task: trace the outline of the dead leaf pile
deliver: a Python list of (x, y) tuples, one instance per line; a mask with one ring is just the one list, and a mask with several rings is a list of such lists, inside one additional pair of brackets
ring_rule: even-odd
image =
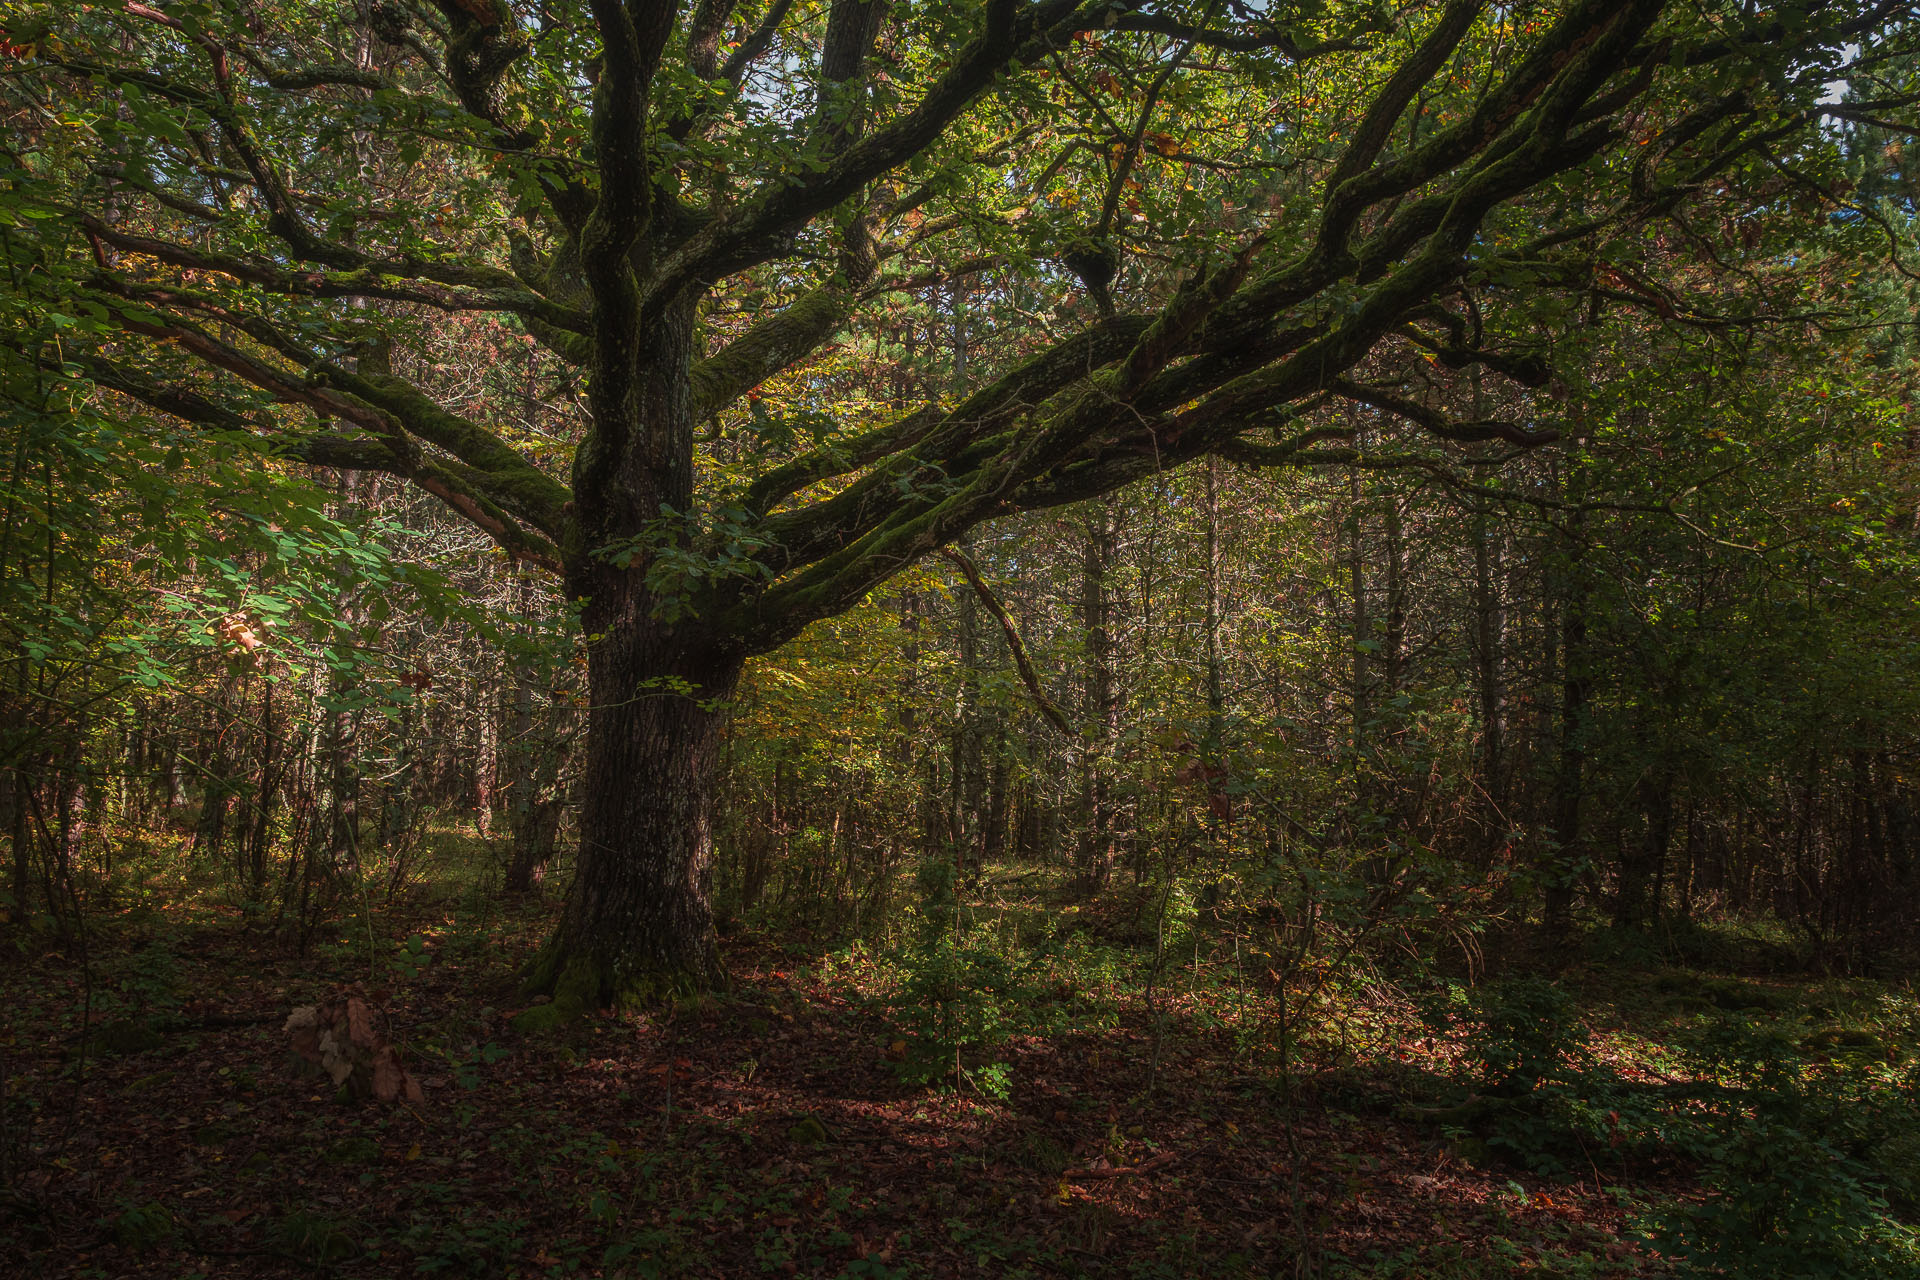
[(402, 1067), (397, 1050), (376, 1027), (375, 1011), (358, 988), (348, 988), (322, 1004), (295, 1008), (285, 1023), (296, 1058), (318, 1069), (355, 1098), (420, 1103), (425, 1099), (418, 1081)]

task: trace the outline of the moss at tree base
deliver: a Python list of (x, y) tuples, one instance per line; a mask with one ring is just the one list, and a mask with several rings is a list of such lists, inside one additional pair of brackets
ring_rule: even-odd
[(524, 996), (549, 996), (548, 1002), (530, 1007), (512, 1019), (512, 1025), (523, 1034), (537, 1035), (559, 1031), (591, 1011), (603, 1009), (618, 1011), (651, 1008), (726, 989), (725, 975), (716, 961), (708, 972), (689, 966), (655, 970), (580, 954), (568, 958), (556, 944), (550, 942), (535, 960), (523, 986)]

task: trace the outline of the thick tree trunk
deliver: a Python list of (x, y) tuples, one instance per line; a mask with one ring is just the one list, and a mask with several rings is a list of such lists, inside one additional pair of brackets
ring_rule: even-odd
[(531, 976), (531, 988), (554, 998), (524, 1026), (566, 1018), (587, 1008), (619, 1007), (723, 986), (711, 904), (710, 796), (721, 765), (720, 737), (728, 700), (741, 672), (746, 652), (701, 624), (704, 584), (696, 575), (661, 580), (650, 572), (659, 545), (689, 552), (690, 529), (672, 516), (693, 509), (692, 427), (688, 371), (694, 348), (694, 300), (690, 297), (668, 307), (655, 324), (601, 345), (591, 402), (600, 434), (632, 445), (612, 450), (605, 438), (575, 459), (576, 529), (567, 567), (569, 592), (582, 603), (581, 622), (587, 645), (589, 707), (582, 768), (578, 866), (562, 917)]
[(741, 661), (705, 654), (678, 661), (660, 651), (648, 628), (605, 628), (593, 619), (602, 609), (589, 606), (586, 631), (603, 635), (589, 650), (590, 711), (583, 771), (578, 866), (561, 921), (535, 969), (532, 988), (553, 994), (555, 1011), (564, 1017), (585, 1008), (617, 1007), (719, 987), (724, 982), (709, 899), (711, 860), (710, 809), (724, 710), (716, 704), (730, 693), (740, 672)]

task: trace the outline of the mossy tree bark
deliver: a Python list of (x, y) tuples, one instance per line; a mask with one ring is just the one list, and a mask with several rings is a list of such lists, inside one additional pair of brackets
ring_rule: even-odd
[(695, 309), (691, 297), (672, 306), (645, 332), (611, 334), (599, 361), (591, 400), (599, 423), (618, 426), (605, 434), (649, 442), (650, 447), (583, 452), (575, 464), (575, 493), (597, 525), (568, 550), (568, 587), (583, 606), (589, 696), (577, 867), (561, 920), (535, 967), (532, 983), (566, 1013), (577, 1007), (614, 1007), (719, 987), (724, 982), (710, 905), (712, 791), (725, 708), (747, 654), (743, 647), (702, 620), (711, 609), (699, 581), (660, 572), (662, 557), (698, 555), (685, 515), (694, 505), (692, 377)]
[(723, 981), (709, 900), (711, 869), (711, 801), (725, 697), (739, 674), (739, 662), (721, 656), (693, 664), (659, 652), (644, 634), (616, 631), (595, 645), (588, 659), (593, 700), (583, 773), (578, 866), (560, 923), (535, 969), (535, 987), (591, 1007), (616, 1006), (719, 987)]

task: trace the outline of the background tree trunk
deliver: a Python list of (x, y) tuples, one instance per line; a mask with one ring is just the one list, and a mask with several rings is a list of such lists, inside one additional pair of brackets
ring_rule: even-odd
[(1084, 714), (1092, 739), (1082, 751), (1081, 803), (1085, 820), (1079, 847), (1080, 874), (1087, 889), (1095, 892), (1105, 885), (1114, 859), (1110, 759), (1117, 733), (1118, 699), (1116, 694), (1112, 634), (1112, 605), (1109, 580), (1115, 555), (1117, 534), (1111, 505), (1103, 501), (1093, 505), (1086, 529), (1081, 581), (1081, 613), (1086, 649)]
[(1657, 921), (1659, 913), (1659, 892), (1672, 830), (1674, 782), (1672, 773), (1663, 769), (1641, 778), (1635, 789), (1644, 824), (1637, 847), (1632, 843), (1624, 844), (1614, 916), (1616, 928), (1639, 929)]
[(1559, 655), (1561, 680), (1558, 755), (1553, 786), (1550, 837), (1553, 845), (1546, 870), (1543, 920), (1549, 939), (1559, 944), (1571, 936), (1573, 893), (1576, 882), (1585, 774), (1585, 727), (1590, 686), (1588, 670), (1587, 586), (1582, 563), (1581, 520), (1577, 511), (1571, 520), (1557, 594), (1560, 614)]

